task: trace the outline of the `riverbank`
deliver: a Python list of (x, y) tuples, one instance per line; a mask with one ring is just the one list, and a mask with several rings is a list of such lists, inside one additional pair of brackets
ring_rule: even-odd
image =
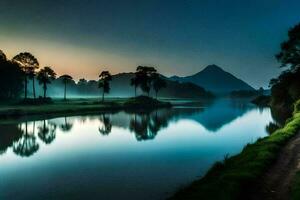
[(124, 110), (128, 110), (141, 109), (147, 110), (161, 108), (172, 107), (171, 103), (167, 102), (160, 101), (147, 97), (138, 97), (136, 98), (123, 98), (109, 99), (104, 102), (94, 99), (75, 99), (66, 101), (60, 100), (55, 100), (51, 103), (41, 104), (25, 104), (16, 104), (6, 105), (4, 104), (0, 105), (0, 119), (2, 120), (14, 118), (14, 119), (18, 118), (40, 116), (63, 116), (79, 114), (88, 114), (97, 113), (105, 111), (111, 111), (109, 112)]
[(269, 136), (258, 140), (255, 143), (246, 145), (240, 154), (230, 157), (225, 157), (222, 162), (217, 162), (207, 173), (204, 177), (179, 191), (172, 197), (169, 199), (216, 199), (229, 200), (245, 198), (257, 183), (258, 181), (274, 163), (277, 159), (283, 147), (291, 138), (295, 136), (300, 129), (300, 101), (298, 101), (295, 106), (294, 116), (288, 120), (283, 128), (278, 130)]

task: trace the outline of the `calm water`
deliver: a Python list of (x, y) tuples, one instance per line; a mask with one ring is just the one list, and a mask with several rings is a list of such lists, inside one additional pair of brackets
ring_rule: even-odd
[(222, 160), (226, 154), (232, 155), (240, 152), (244, 145), (266, 135), (265, 127), (272, 119), (269, 109), (260, 109), (240, 101), (219, 100), (211, 104), (200, 108), (193, 107), (189, 108), (181, 107), (154, 111), (150, 113), (128, 113), (124, 112), (103, 114), (96, 116), (89, 116), (67, 117), (24, 122), (18, 124), (0, 125), (0, 199), (124, 199), (163, 199), (169, 196), (179, 188), (202, 176), (211, 166), (215, 161)]

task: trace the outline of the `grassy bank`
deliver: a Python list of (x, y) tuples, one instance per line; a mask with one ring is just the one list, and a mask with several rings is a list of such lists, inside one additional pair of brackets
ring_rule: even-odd
[(203, 178), (194, 182), (187, 187), (180, 190), (172, 197), (169, 199), (216, 199), (225, 200), (240, 199), (242, 194), (247, 191), (247, 187), (255, 183), (275, 160), (282, 146), (300, 130), (300, 101), (298, 101), (295, 106), (295, 110), (292, 118), (288, 120), (283, 128), (278, 130), (269, 136), (258, 140), (255, 143), (246, 145), (240, 154), (229, 158), (225, 158), (223, 162), (217, 162), (208, 172)]
[(24, 105), (22, 104), (13, 104), (9, 105), (1, 104), (0, 107), (0, 118), (2, 119), (17, 118), (27, 116), (44, 115), (67, 115), (78, 114), (97, 113), (103, 111), (112, 111), (141, 108), (146, 109), (152, 109), (164, 107), (171, 107), (171, 103), (163, 102), (147, 97), (136, 97), (138, 98), (122, 99), (110, 99), (103, 102), (99, 102), (99, 100), (93, 99), (76, 99), (65, 101), (59, 100), (55, 100), (51, 103), (43, 104), (29, 104)]

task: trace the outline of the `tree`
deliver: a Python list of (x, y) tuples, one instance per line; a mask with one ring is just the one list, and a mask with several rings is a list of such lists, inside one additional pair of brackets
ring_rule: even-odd
[(282, 67), (290, 66), (292, 68), (290, 69), (295, 69), (299, 67), (300, 65), (300, 23), (289, 30), (288, 35), (288, 40), (283, 42), (281, 45), (281, 50), (276, 56), (276, 57), (280, 63), (281, 61)]
[(0, 49), (0, 98), (1, 100), (6, 99), (10, 99), (17, 98), (20, 96), (23, 86), (23, 73), (20, 67), (17, 63), (7, 60), (5, 55)]
[(291, 116), (293, 109), (293, 103), (300, 98), (300, 89), (299, 84), (300, 86), (300, 23), (289, 30), (288, 35), (288, 39), (281, 44), (281, 48), (280, 52), (276, 56), (277, 60), (281, 63), (281, 67), (288, 67), (288, 69), (284, 71), (280, 74), (278, 78), (273, 79), (270, 81), (271, 91), (271, 104), (274, 112), (279, 113), (282, 115), (289, 117)]
[(2, 62), (7, 61), (7, 57), (6, 56), (2, 50), (0, 50), (0, 62)]
[(64, 86), (64, 100), (66, 100), (67, 88), (67, 84), (73, 80), (73, 78), (69, 75), (66, 74), (59, 77), (62, 79)]
[(135, 92), (135, 98), (137, 93), (137, 88), (139, 85), (139, 81), (138, 76), (136, 76), (130, 79), (130, 85), (133, 86), (134, 86)]
[[(35, 72), (39, 67), (39, 63), (37, 59), (30, 53), (26, 52), (24, 52), (14, 56), (13, 61), (19, 64), (24, 73), (24, 95), (26, 100), (27, 98), (27, 92), (28, 76), (30, 76), (30, 74), (34, 74)], [(35, 90), (35, 82), (33, 77), (33, 92), (34, 98), (36, 97)]]
[(154, 74), (158, 71), (153, 67), (143, 66), (138, 66), (136, 70), (135, 77), (137, 81), (138, 85), (139, 85), (143, 92), (147, 93), (148, 97), (150, 94), (151, 86), (153, 74)]
[(110, 89), (110, 85), (109, 83), (112, 79), (112, 77), (109, 71), (102, 71), (100, 75), (99, 76), (99, 82), (98, 87), (101, 88), (102, 88), (102, 102), (104, 102), (104, 95), (105, 93), (109, 93)]
[(50, 68), (52, 67), (45, 67), (39, 71), (37, 76), (37, 80), (38, 80), (40, 85), (43, 85), (44, 94), (44, 98), (46, 98), (47, 86), (47, 84), (50, 84), (52, 80), (54, 80), (56, 77), (56, 73)]
[(160, 75), (156, 73), (156, 74), (153, 75), (153, 84), (152, 82), (153, 88), (154, 90), (156, 95), (156, 99), (157, 99), (157, 95), (160, 89), (161, 90), (163, 87), (164, 89), (167, 85), (166, 81), (160, 77)]

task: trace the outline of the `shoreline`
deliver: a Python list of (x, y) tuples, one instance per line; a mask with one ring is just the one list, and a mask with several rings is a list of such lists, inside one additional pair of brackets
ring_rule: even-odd
[(229, 158), (225, 157), (223, 161), (216, 162), (204, 176), (181, 189), (168, 199), (176, 200), (193, 199), (208, 199), (225, 200), (244, 199), (255, 186), (260, 179), (275, 162), (280, 154), (280, 153), (287, 143), (293, 139), (300, 129), (300, 99), (295, 104), (295, 108), (293, 116), (285, 124), (283, 128), (279, 129), (269, 136), (262, 138), (251, 144), (246, 145), (242, 151), (238, 154)]
[(135, 105), (127, 104), (128, 100), (115, 100), (103, 102), (96, 102), (92, 100), (85, 100), (81, 101), (71, 100), (66, 102), (60, 101), (55, 101), (51, 104), (29, 105), (0, 105), (0, 123), (4, 124), (3, 123), (11, 121), (19, 121), (24, 120), (50, 118), (70, 116), (81, 115), (85, 115), (101, 113), (106, 112), (113, 112), (111, 113), (122, 111), (139, 111), (141, 110), (146, 112), (157, 109), (164, 108), (170, 108), (173, 106), (170, 102), (155, 101), (151, 104), (137, 101), (133, 103)]

